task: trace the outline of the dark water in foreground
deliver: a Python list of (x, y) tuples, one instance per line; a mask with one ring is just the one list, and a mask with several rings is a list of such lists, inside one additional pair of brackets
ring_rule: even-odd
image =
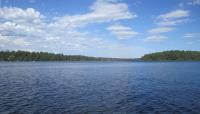
[(135, 62), (90, 62), (86, 63), (48, 62), (0, 62), (0, 114), (7, 114), (11, 113), (18, 114), (46, 114), (44, 113), (53, 114), (57, 114), (65, 113), (69, 114), (84, 113), (89, 113), (93, 114), (100, 113), (112, 114), (141, 113), (183, 113), (187, 114), (200, 113), (200, 62), (159, 62), (155, 63)]

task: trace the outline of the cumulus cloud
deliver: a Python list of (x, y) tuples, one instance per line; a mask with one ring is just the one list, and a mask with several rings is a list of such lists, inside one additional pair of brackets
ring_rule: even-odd
[(0, 35), (0, 43), (1, 41), (0, 45), (5, 46), (12, 46), (10, 47), (15, 46), (17, 46), (22, 47), (20, 46), (24, 47), (22, 46), (27, 46), (30, 44), (28, 42), (21, 38), (17, 38), (12, 36), (4, 36)]
[(23, 39), (21, 38), (17, 38), (19, 39), (15, 39), (14, 42), (13, 40), (14, 44), (23, 46), (24, 44), (25, 46), (29, 45), (29, 42), (27, 42)]
[(6, 44), (10, 42), (10, 40), (5, 37), (4, 38), (1, 34), (0, 37), (0, 39), (1, 45)]
[(32, 24), (36, 24), (40, 23), (42, 18), (44, 18), (44, 16), (40, 14), (41, 13), (37, 11), (32, 8), (28, 8), (24, 10), (20, 8), (12, 7), (4, 7), (2, 8), (1, 8), (0, 12), (0, 16), (1, 20), (12, 21), (14, 20), (15, 22), (20, 23)]
[(167, 37), (166, 36), (156, 35), (151, 35), (153, 36), (149, 36), (143, 40), (146, 42), (161, 42), (167, 39)]
[[(136, 15), (130, 12), (128, 8), (127, 4), (119, 2), (107, 0), (98, 0), (90, 7), (90, 11), (88, 13), (76, 15), (64, 15), (64, 16), (48, 18), (43, 15), (38, 11), (32, 8), (25, 9), (13, 7), (6, 7), (0, 8), (0, 50), (11, 49), (9, 50), (23, 49), (37, 51), (42, 51), (59, 52), (70, 54), (86, 54), (83, 52), (90, 52), (87, 50), (100, 49), (106, 50), (110, 52), (118, 48), (125, 50), (133, 48), (127, 46), (109, 41), (98, 37), (94, 37), (86, 32), (80, 32), (77, 28), (86, 26), (87, 24), (96, 23), (106, 23), (111, 21), (115, 21), (134, 18)], [(129, 36), (134, 34), (132, 33), (120, 33)]]
[(138, 36), (138, 32), (133, 31), (132, 28), (126, 26), (120, 25), (114, 25), (110, 26), (106, 29), (112, 32), (111, 33), (117, 37), (117, 38), (122, 39), (127, 39), (135, 37), (137, 34)]
[(37, 34), (35, 33), (39, 34), (42, 30), (43, 32), (43, 27), (45, 27), (43, 19), (46, 17), (42, 15), (37, 11), (32, 8), (23, 9), (14, 7), (2, 7), (4, 8), (0, 8), (0, 20), (1, 18), (0, 25), (0, 31), (1, 35), (5, 36), (9, 36), (24, 37), (28, 35), (29, 36), (33, 36)]

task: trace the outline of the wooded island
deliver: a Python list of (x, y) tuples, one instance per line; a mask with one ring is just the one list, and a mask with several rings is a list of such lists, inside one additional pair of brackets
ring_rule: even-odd
[(200, 51), (185, 51), (174, 50), (170, 51), (158, 52), (144, 55), (141, 59), (145, 61), (200, 61)]

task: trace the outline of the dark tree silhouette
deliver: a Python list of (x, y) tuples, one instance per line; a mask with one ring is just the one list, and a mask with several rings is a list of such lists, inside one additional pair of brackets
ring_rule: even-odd
[(0, 51), (0, 61), (130, 61), (133, 59), (128, 59), (112, 58), (95, 57), (91, 57), (79, 55), (69, 55), (57, 54), (45, 52), (36, 52), (20, 51)]
[(200, 61), (200, 51), (186, 51), (170, 50), (172, 51), (157, 52), (158, 53), (147, 54), (142, 57), (142, 60), (153, 61)]

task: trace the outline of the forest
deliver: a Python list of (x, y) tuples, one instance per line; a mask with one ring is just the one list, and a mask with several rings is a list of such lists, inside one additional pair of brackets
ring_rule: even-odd
[(128, 59), (112, 58), (96, 57), (92, 57), (80, 55), (71, 55), (57, 54), (45, 52), (34, 52), (22, 51), (18, 50), (20, 51), (0, 51), (0, 61), (129, 61), (133, 59)]
[(168, 51), (159, 52), (148, 54), (146, 54), (140, 58), (132, 59), (114, 58), (96, 57), (92, 57), (80, 55), (69, 55), (59, 54), (44, 52), (34, 52), (22, 51), (18, 50), (20, 51), (0, 51), (0, 61), (200, 61), (200, 51), (187, 51), (181, 50), (183, 51), (178, 50), (174, 50)]
[(180, 50), (182, 51), (178, 50), (173, 50), (169, 51), (166, 51), (153, 53), (144, 55), (141, 59), (147, 61), (200, 61), (200, 51), (188, 51)]

